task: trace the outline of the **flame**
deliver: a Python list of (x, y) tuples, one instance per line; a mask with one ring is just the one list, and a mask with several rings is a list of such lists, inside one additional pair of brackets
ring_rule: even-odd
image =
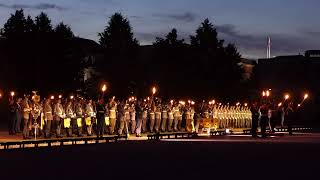
[(102, 88), (102, 92), (105, 92), (107, 89), (107, 87), (105, 83)]

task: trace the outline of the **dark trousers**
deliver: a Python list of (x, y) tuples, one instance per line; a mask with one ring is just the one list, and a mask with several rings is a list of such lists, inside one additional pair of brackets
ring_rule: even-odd
[(16, 129), (17, 117), (15, 113), (10, 113), (9, 116), (9, 122), (8, 126), (9, 130), (9, 134), (14, 134), (16, 133)]
[(256, 137), (257, 135), (258, 121), (258, 117), (253, 117), (252, 120), (252, 124), (251, 133), (253, 137)]
[(23, 119), (23, 137), (26, 138), (29, 136), (29, 119)]
[(262, 116), (261, 119), (260, 123), (261, 129), (261, 131), (262, 137), (266, 137), (266, 128), (268, 121), (268, 117), (266, 116)]
[(103, 137), (104, 127), (104, 118), (103, 117), (99, 117), (98, 119), (97, 117), (97, 122), (96, 131), (97, 137)]
[(51, 129), (52, 120), (47, 120), (45, 126), (45, 137), (50, 137), (50, 133)]
[(59, 137), (61, 136), (61, 122), (64, 120), (55, 120), (54, 122), (55, 124), (56, 136)]

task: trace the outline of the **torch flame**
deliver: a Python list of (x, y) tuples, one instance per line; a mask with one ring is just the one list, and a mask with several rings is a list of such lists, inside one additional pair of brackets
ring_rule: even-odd
[(308, 98), (310, 96), (307, 94), (304, 95), (304, 100)]
[(12, 91), (11, 94), (12, 98), (15, 94), (15, 92)]
[(105, 92), (107, 89), (107, 87), (105, 83), (102, 88), (102, 92)]

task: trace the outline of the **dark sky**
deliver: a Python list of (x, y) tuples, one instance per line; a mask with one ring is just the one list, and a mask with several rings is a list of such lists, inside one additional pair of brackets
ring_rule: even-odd
[(253, 58), (262, 58), (266, 56), (266, 52), (267, 36), (270, 36), (272, 41), (272, 56), (304, 53), (305, 50), (312, 49), (320, 49), (320, 12), (319, 10), (320, 4), (319, 0), (219, 0), (0, 0), (0, 27), (17, 8), (24, 8), (26, 12), (34, 17), (41, 11), (47, 12), (54, 24), (63, 21), (71, 26), (76, 35), (86, 38), (92, 39), (98, 41), (97, 33), (103, 31), (109, 17), (116, 12), (121, 12), (129, 19), (134, 30), (136, 38), (143, 44), (151, 44), (154, 40), (156, 36), (161, 36), (165, 34), (173, 28), (177, 28), (182, 38), (189, 40), (189, 35), (194, 34), (195, 30), (204, 19), (208, 17), (214, 24), (220, 33), (220, 37), (236, 44), (244, 57)]

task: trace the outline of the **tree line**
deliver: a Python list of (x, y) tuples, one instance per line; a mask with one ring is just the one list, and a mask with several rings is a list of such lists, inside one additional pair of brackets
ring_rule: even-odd
[[(247, 82), (241, 81), (241, 68), (238, 64), (241, 60), (241, 55), (234, 44), (226, 44), (224, 40), (218, 38), (218, 33), (213, 23), (206, 18), (198, 27), (188, 41), (178, 38), (178, 31), (174, 28), (164, 37), (156, 37), (152, 45), (142, 47), (134, 36), (133, 29), (128, 19), (120, 13), (116, 13), (109, 18), (104, 30), (98, 34), (99, 44), (92, 53), (96, 55), (101, 54), (94, 62), (95, 70), (100, 73), (93, 81), (88, 91), (98, 88), (102, 81), (109, 83), (113, 94), (125, 96), (132, 94), (139, 95), (150, 94), (150, 86), (157, 85), (160, 89), (159, 93), (163, 96), (168, 97), (176, 96), (180, 97), (195, 96), (201, 97), (216, 96), (231, 98), (238, 97), (244, 93)], [(54, 26), (46, 13), (42, 12), (33, 19), (29, 16), (25, 17), (23, 8), (12, 14), (1, 29), (0, 36), (0, 53), (5, 60), (2, 69), (1, 80), (6, 86), (11, 88), (15, 87), (25, 90), (31, 90), (36, 87), (43, 91), (55, 91), (61, 89), (69, 90), (76, 89), (85, 89), (86, 84), (81, 82), (82, 70), (87, 66), (83, 60), (88, 55), (79, 47), (82, 42), (79, 37), (75, 37), (70, 26), (62, 22)]]

